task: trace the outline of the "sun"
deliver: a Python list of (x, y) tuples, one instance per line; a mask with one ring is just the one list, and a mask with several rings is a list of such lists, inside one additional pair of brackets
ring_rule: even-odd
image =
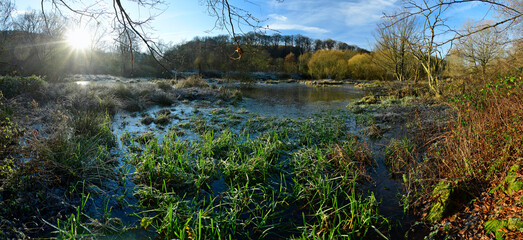
[(66, 40), (69, 45), (73, 48), (77, 50), (84, 50), (91, 46), (91, 35), (88, 31), (80, 29), (72, 29), (66, 33)]

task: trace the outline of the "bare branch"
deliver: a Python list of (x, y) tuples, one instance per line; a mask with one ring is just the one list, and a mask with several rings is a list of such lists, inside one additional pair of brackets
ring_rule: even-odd
[[(157, 63), (165, 69), (168, 70), (160, 60), (160, 58), (165, 59), (156, 40), (150, 38), (148, 33), (145, 29), (150, 30), (149, 24), (157, 16), (163, 12), (162, 7), (167, 5), (163, 0), (126, 0), (138, 5), (139, 8), (152, 9), (159, 11), (158, 15), (151, 14), (144, 19), (136, 19), (130, 15), (124, 0), (111, 0), (112, 4), (112, 11), (106, 11), (103, 7), (105, 2), (101, 0), (78, 0), (73, 3), (71, 0), (40, 0), (45, 22), (47, 22), (44, 10), (44, 2), (49, 2), (53, 9), (62, 14), (61, 9), (64, 9), (81, 18), (93, 19), (97, 22), (103, 21), (102, 19), (113, 18), (113, 30), (120, 29), (119, 35), (125, 33), (127, 39), (131, 39), (131, 33), (137, 36), (147, 49)], [(200, 0), (207, 4), (209, 15), (216, 17), (215, 27), (224, 28), (229, 32), (237, 46), (237, 50), (233, 53), (239, 55), (234, 59), (240, 59), (243, 52), (237, 34), (237, 29), (241, 30), (242, 25), (250, 26), (255, 29), (259, 29), (260, 20), (251, 15), (248, 11), (229, 4), (229, 0)], [(133, 43), (129, 42), (131, 53), (131, 60), (133, 63)]]
[[(510, 24), (516, 25), (523, 17), (522, 4), (516, 0), (511, 4), (507, 4), (503, 2), (511, 3), (509, 2), (513, 0), (498, 1), (500, 0), (439, 0), (433, 1), (434, 3), (427, 1), (422, 1), (421, 5), (415, 0), (409, 0), (404, 2), (404, 9), (398, 13), (390, 14), (383, 14), (387, 17), (392, 17), (397, 20), (391, 23), (386, 27), (389, 27), (404, 19), (419, 16), (426, 16), (434, 13), (443, 7), (447, 8), (454, 5), (476, 2), (489, 5), (496, 9), (507, 17), (488, 25), (486, 25), (476, 31), (465, 34), (460, 33), (454, 29), (447, 27), (449, 32), (454, 32), (455, 36), (444, 41), (437, 43), (438, 46), (442, 46), (451, 43), (451, 42), (488, 29), (495, 28), (501, 25)], [(447, 32), (441, 32), (437, 34), (444, 34)]]
[(3, 0), (1, 1), (0, 2), (0, 27), (3, 28), (4, 28), (9, 25), (9, 21), (11, 17), (11, 14), (15, 7), (14, 2), (13, 2), (10, 0)]

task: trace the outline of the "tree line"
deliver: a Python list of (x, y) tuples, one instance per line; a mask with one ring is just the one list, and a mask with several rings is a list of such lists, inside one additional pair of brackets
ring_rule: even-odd
[[(321, 77), (336, 76), (340, 74), (318, 72), (314, 70), (321, 61), (326, 60), (325, 53), (335, 58), (338, 52), (345, 56), (345, 65), (350, 57), (359, 53), (369, 53), (368, 51), (359, 47), (330, 39), (324, 40), (314, 40), (302, 35), (283, 35), (277, 34), (271, 35), (259, 34), (251, 32), (235, 38), (224, 35), (212, 37), (197, 37), (190, 41), (169, 48), (164, 55), (165, 64), (171, 68), (180, 71), (195, 70), (202, 72), (232, 71), (237, 72), (270, 72), (301, 75), (306, 78), (313, 76)], [(233, 57), (238, 45), (242, 48), (243, 54), (240, 60)], [(310, 64), (312, 58), (314, 62)]]
[[(440, 40), (436, 36), (443, 31), (445, 4), (429, 5), (427, 1), (421, 1), (427, 3), (427, 7), (409, 2), (411, 11), (384, 16), (375, 33), (376, 44), (371, 51), (330, 39), (324, 40), (314, 39), (301, 35), (264, 34), (257, 32), (229, 36), (197, 37), (190, 41), (176, 45), (156, 44), (157, 51), (144, 52), (139, 46), (144, 43), (139, 34), (116, 27), (112, 29), (116, 41), (109, 43), (100, 39), (108, 32), (95, 23), (87, 26), (94, 34), (90, 48), (82, 51), (74, 50), (63, 41), (69, 22), (59, 15), (47, 14), (43, 22), (44, 15), (37, 11), (25, 13), (13, 18), (3, 18), (0, 22), (0, 74), (7, 74), (60, 76), (73, 73), (104, 74), (131, 76), (171, 77), (171, 71), (197, 71), (203, 74), (237, 72), (241, 73), (256, 72), (266, 72), (281, 73), (283, 77), (382, 80), (426, 80), (433, 92), (438, 93), (440, 79), (463, 77), (485, 78), (505, 69), (521, 69), (521, 49), (523, 45), (521, 39), (509, 39), (507, 35), (518, 36), (517, 32), (508, 35), (505, 27), (494, 22), (467, 22), (459, 29), (453, 29), (458, 33), (456, 38)], [(240, 59), (233, 57), (240, 46), (243, 53)], [(520, 7), (517, 2), (509, 6), (517, 12)], [(9, 13), (9, 6), (0, 6), (1, 11)], [(517, 20), (514, 25), (521, 26), (521, 18), (513, 18)], [(444, 47), (450, 41), (454, 42), (450, 47)], [(510, 67), (509, 61), (516, 65)]]

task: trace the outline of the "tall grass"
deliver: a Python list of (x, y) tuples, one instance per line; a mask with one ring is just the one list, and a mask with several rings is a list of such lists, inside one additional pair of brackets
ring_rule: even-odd
[[(138, 194), (141, 204), (149, 209), (139, 214), (142, 219), (142, 227), (153, 227), (164, 239), (221, 239), (334, 238), (376, 236), (387, 226), (386, 220), (377, 213), (378, 202), (373, 196), (363, 197), (356, 189), (357, 181), (365, 180), (366, 169), (371, 162), (367, 148), (354, 136), (345, 134), (346, 127), (341, 117), (321, 116), (317, 119), (302, 119), (297, 121), (270, 119), (261, 119), (260, 124), (267, 124), (266, 131), (251, 136), (242, 128), (235, 130), (227, 129), (217, 134), (208, 124), (214, 120), (203, 120), (199, 125), (199, 140), (192, 142), (179, 140), (173, 132), (164, 137), (164, 141), (153, 140), (146, 144), (144, 150), (135, 159), (138, 164), (136, 179), (141, 188)], [(214, 111), (214, 115), (231, 115), (230, 111)], [(225, 121), (236, 119), (224, 117)]]
[(480, 181), (497, 180), (505, 174), (513, 164), (518, 163), (523, 156), (523, 99), (523, 83), (521, 77), (508, 77), (496, 80), (472, 91), (471, 93), (456, 97), (452, 103), (456, 113), (456, 118), (449, 126), (449, 131), (442, 137), (442, 141), (433, 150), (441, 153), (442, 158), (435, 158), (436, 176), (458, 179), (472, 179)]
[(209, 85), (201, 76), (193, 75), (191, 76), (190, 76), (185, 79), (179, 81), (175, 86), (176, 89), (189, 88), (197, 87), (200, 88), (205, 88), (209, 87)]
[(299, 227), (301, 231), (300, 239), (312, 239), (361, 238), (372, 232), (372, 236), (385, 237), (378, 228), (382, 229), (388, 225), (386, 219), (380, 216), (377, 211), (378, 203), (372, 194), (367, 197), (362, 197), (356, 190), (356, 183), (365, 173), (365, 166), (370, 163), (367, 150), (353, 137), (339, 145), (323, 149), (315, 147), (303, 148), (294, 155), (292, 162), (294, 169), (293, 177), (294, 187), (294, 194), (297, 198), (298, 202), (305, 209), (303, 213), (303, 225)]
[(101, 184), (100, 178), (107, 178), (112, 171), (110, 153), (110, 149), (116, 146), (116, 140), (110, 127), (110, 119), (107, 114), (88, 112), (76, 112), (70, 120), (68, 124), (73, 131), (71, 136), (65, 129), (40, 144), (36, 149), (41, 152), (42, 160), (47, 160), (57, 176), (61, 176), (62, 181), (69, 182), (84, 180)]
[[(6, 114), (4, 119), (0, 120), (0, 128), (4, 136), (1, 141), (7, 148), (1, 148), (0, 153), (4, 150), (9, 150), (8, 158), (1, 157), (2, 165), (0, 173), (0, 195), (2, 199), (0, 217), (2, 222), (9, 223), (9, 227), (2, 229), (1, 235), (16, 238), (40, 237), (51, 232), (53, 224), (59, 230), (58, 235), (68, 239), (73, 234), (77, 237), (91, 233), (85, 228), (84, 221), (88, 221), (83, 212), (89, 197), (87, 192), (81, 196), (76, 193), (66, 191), (79, 182), (104, 188), (105, 181), (114, 177), (114, 162), (111, 156), (110, 151), (116, 144), (110, 125), (110, 119), (108, 114), (79, 110), (75, 110), (73, 114), (66, 109), (61, 109), (59, 118), (55, 116), (60, 126), (53, 126), (54, 132), (45, 137), (37, 131), (33, 131), (26, 133), (21, 141), (21, 134), (16, 136), (17, 145), (5, 144), (5, 136), (14, 136), (15, 120), (11, 122), (10, 117), (16, 118), (15, 114)], [(41, 227), (20, 231), (14, 229), (24, 225), (37, 223)], [(39, 218), (25, 218), (10, 222), (15, 215), (22, 216), (39, 216)], [(38, 111), (42, 111), (36, 103), (32, 106)], [(83, 208), (77, 212), (74, 208), (75, 204), (79, 204), (78, 209)], [(61, 223), (55, 225), (57, 217)], [(10, 146), (16, 147), (11, 151)], [(76, 200), (83, 197), (81, 201)]]
[(403, 140), (392, 139), (386, 149), (385, 154), (385, 162), (389, 167), (391, 174), (402, 174), (409, 171), (407, 170), (412, 167), (416, 164), (415, 151), (416, 149), (414, 144), (407, 138), (401, 139)]

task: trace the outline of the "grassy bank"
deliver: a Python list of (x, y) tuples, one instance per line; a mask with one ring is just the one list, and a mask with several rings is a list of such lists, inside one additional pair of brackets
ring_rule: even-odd
[(28, 78), (18, 77), (0, 77), (0, 136), (1, 142), (0, 159), (2, 167), (0, 175), (0, 217), (3, 224), (0, 230), (1, 238), (23, 239), (28, 238), (61, 236), (66, 238), (74, 235), (93, 234), (87, 226), (89, 218), (85, 213), (88, 205), (93, 204), (89, 197), (95, 195), (86, 189), (106, 189), (105, 182), (115, 179), (114, 172), (117, 163), (111, 153), (116, 146), (116, 141), (111, 128), (111, 113), (114, 109), (106, 102), (90, 98), (95, 95), (82, 95), (82, 90), (73, 85), (61, 88), (47, 84), (42, 77), (33, 76)]
[[(388, 105), (390, 96), (370, 97), (354, 104), (351, 108), (362, 115), (363, 123), (371, 125), (383, 123), (380, 109), (400, 113), (410, 108), (418, 108), (414, 111), (408, 111), (413, 118), (409, 121), (398, 116), (397, 121), (391, 116), (392, 122), (403, 122), (410, 131), (406, 138), (392, 139), (387, 147), (385, 160), (391, 175), (404, 183), (403, 204), (406, 210), (420, 217), (430, 229), (427, 234), (436, 239), (450, 237), (457, 239), (480, 238), (512, 239), (520, 237), (522, 233), (519, 228), (521, 205), (520, 197), (522, 184), (520, 167), (523, 157), (522, 145), (523, 133), (523, 123), (521, 119), (523, 106), (523, 93), (521, 77), (504, 77), (486, 82), (471, 83), (462, 94), (455, 91), (447, 91), (450, 95), (437, 101), (447, 105), (444, 118), (434, 117), (439, 114), (427, 114), (425, 110), (419, 108), (419, 104), (408, 106), (409, 98), (402, 98), (392, 105)], [(447, 88), (455, 89), (451, 82)], [(380, 88), (379, 84), (369, 87)], [(439, 107), (431, 107), (434, 111)], [(395, 99), (397, 94), (392, 91)], [(404, 108), (399, 111), (392, 110)]]
[[(522, 174), (520, 168), (523, 158), (522, 154), (523, 122), (521, 121), (523, 92), (521, 76), (496, 78), (486, 82), (472, 82), (466, 85), (459, 81), (446, 83), (445, 89), (446, 97), (435, 99), (426, 94), (422, 84), (371, 82), (357, 85), (369, 91), (366, 97), (348, 106), (355, 114), (357, 123), (362, 127), (361, 133), (376, 141), (387, 141), (384, 161), (391, 177), (403, 182), (404, 190), (401, 203), (406, 211), (417, 216), (421, 220), (404, 237), (420, 236), (415, 232), (423, 232), (432, 239), (450, 237), (454, 239), (482, 239), (486, 238), (509, 239), (521, 238), (521, 214)], [(381, 140), (384, 135), (399, 128), (405, 129), (406, 135), (389, 139)]]

